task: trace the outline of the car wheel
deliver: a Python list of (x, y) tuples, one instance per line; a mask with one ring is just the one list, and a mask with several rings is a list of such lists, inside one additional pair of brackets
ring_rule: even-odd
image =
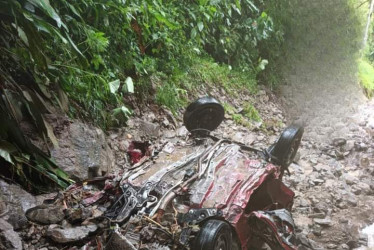
[(224, 118), (224, 109), (222, 105), (215, 99), (211, 97), (203, 97), (190, 104), (187, 108), (184, 114), (184, 123), (188, 131), (192, 133), (195, 132), (203, 132), (201, 131), (209, 132), (214, 130), (220, 125)]
[(212, 219), (207, 221), (202, 227), (195, 241), (194, 247), (191, 249), (202, 250), (232, 250), (232, 231), (230, 226), (226, 221), (216, 220)]
[(301, 140), (304, 130), (302, 126), (296, 125), (291, 125), (284, 130), (281, 135), (277, 142), (270, 147), (267, 151), (271, 158), (273, 162), (282, 166), (283, 167), (287, 168), (293, 161), (300, 145)]

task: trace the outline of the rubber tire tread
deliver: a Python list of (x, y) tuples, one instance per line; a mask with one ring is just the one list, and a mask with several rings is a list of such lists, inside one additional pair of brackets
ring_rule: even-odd
[(195, 241), (194, 246), (190, 249), (197, 250), (214, 250), (216, 240), (219, 238), (220, 234), (224, 234), (228, 237), (229, 249), (231, 249), (231, 244), (233, 239), (232, 236), (232, 231), (230, 226), (227, 222), (219, 220), (211, 219), (206, 222), (202, 227)]
[[(215, 129), (220, 125), (224, 118), (224, 108), (215, 98), (211, 97), (203, 97), (190, 104), (187, 108), (184, 114), (183, 120), (186, 127), (188, 131), (192, 131), (196, 129), (205, 129), (211, 131)], [(206, 117), (207, 114), (210, 117)]]
[(278, 160), (277, 164), (279, 164), (283, 167), (288, 167), (293, 160), (300, 144), (297, 147), (294, 153), (289, 162), (286, 162), (286, 158), (290, 151), (294, 140), (300, 137), (300, 142), (304, 131), (303, 127), (298, 125), (291, 125), (285, 129), (278, 140), (274, 145), (270, 147), (271, 155), (275, 157)]

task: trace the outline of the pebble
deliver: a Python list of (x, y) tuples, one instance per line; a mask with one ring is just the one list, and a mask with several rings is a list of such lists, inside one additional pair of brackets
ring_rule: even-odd
[(314, 217), (313, 222), (322, 226), (330, 227), (332, 224), (332, 222), (330, 218), (326, 218), (322, 219), (315, 218)]

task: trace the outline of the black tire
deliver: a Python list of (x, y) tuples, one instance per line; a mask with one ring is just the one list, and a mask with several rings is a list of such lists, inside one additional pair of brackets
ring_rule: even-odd
[(270, 147), (267, 151), (271, 158), (273, 162), (285, 168), (287, 168), (293, 161), (300, 145), (301, 139), (303, 135), (304, 130), (302, 126), (296, 125), (291, 125), (284, 130), (281, 135), (277, 142)]
[(224, 108), (215, 98), (211, 97), (203, 97), (190, 104), (185, 111), (183, 120), (186, 127), (189, 132), (200, 131), (205, 131), (207, 132), (212, 131), (218, 127), (224, 119)]
[(231, 227), (228, 223), (224, 221), (211, 219), (206, 222), (202, 227), (191, 249), (196, 250), (232, 250), (233, 239)]

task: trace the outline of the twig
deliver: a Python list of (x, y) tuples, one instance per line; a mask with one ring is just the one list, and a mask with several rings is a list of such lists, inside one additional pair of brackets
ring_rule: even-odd
[(164, 230), (171, 234), (168, 229), (168, 228), (165, 227), (160, 224), (152, 219), (144, 215), (143, 216), (144, 218), (150, 222), (158, 226)]

